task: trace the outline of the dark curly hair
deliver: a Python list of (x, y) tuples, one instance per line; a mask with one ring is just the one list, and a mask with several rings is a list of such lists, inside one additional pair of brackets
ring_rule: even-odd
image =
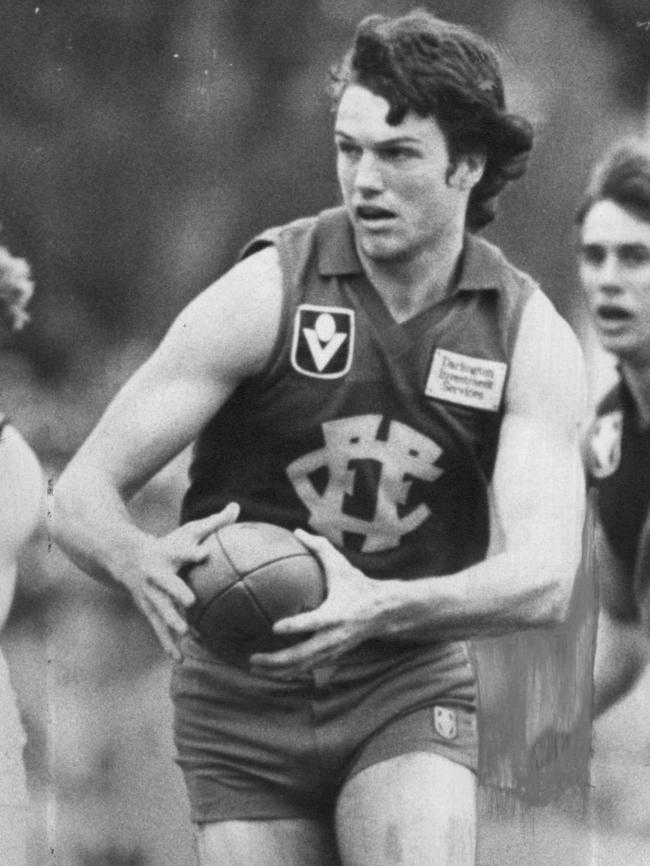
[(0, 323), (10, 330), (20, 330), (29, 319), (29, 315), (26, 311), (26, 307), (33, 293), (34, 286), (31, 277), (30, 267), (26, 260), (12, 255), (4, 246), (0, 245)]
[(424, 10), (418, 9), (396, 19), (378, 15), (367, 16), (358, 26), (353, 44), (339, 65), (331, 70), (331, 93), (337, 106), (346, 86), (358, 83), (390, 103), (386, 119), (390, 125), (398, 125), (410, 110), (423, 117), (433, 116), (444, 134), (452, 165), (465, 154), (482, 154), (486, 160), (483, 176), (473, 189), (469, 200), (466, 223), (470, 231), (478, 230), (494, 219), (497, 198), (507, 183), (522, 176), (526, 170), (533, 139), (532, 126), (526, 119), (506, 111), (503, 84), (497, 54), (481, 37), (464, 27), (444, 21)]
[(627, 138), (614, 145), (593, 168), (584, 199), (579, 208), (576, 217), (576, 223), (581, 226), (589, 211), (598, 201), (611, 200), (643, 221), (650, 222), (650, 142), (635, 138)]

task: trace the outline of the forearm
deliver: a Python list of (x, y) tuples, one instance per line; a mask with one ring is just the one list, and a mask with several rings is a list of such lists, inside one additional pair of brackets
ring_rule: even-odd
[(124, 501), (116, 489), (103, 474), (86, 467), (81, 472), (74, 471), (65, 473), (55, 487), (53, 505), (51, 511), (51, 529), (53, 538), (79, 568), (94, 578), (109, 585), (118, 586), (124, 583), (120, 578), (127, 563), (133, 559), (133, 553), (147, 542), (148, 536), (133, 524)]
[(539, 552), (517, 551), (500, 553), (454, 575), (407, 581), (391, 581), (382, 592), (382, 612), (380, 618), (386, 638), (414, 640), (451, 639), (495, 635), (521, 629), (550, 626), (562, 621), (568, 609), (571, 588), (577, 566), (577, 556), (569, 556), (562, 562), (557, 556), (550, 560)]

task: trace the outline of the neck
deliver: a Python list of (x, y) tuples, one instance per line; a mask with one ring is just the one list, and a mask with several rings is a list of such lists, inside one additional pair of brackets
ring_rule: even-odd
[(463, 233), (458, 233), (437, 244), (435, 248), (421, 251), (418, 255), (403, 259), (382, 260), (370, 259), (359, 249), (359, 255), (366, 274), (397, 322), (401, 322), (406, 320), (445, 298), (452, 288), (463, 246)]
[(623, 375), (634, 400), (641, 422), (644, 427), (650, 427), (650, 361), (642, 363), (638, 363), (622, 362), (621, 367)]

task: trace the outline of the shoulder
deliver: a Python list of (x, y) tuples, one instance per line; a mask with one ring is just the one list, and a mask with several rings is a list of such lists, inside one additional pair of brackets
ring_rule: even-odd
[(253, 238), (244, 246), (239, 255), (239, 261), (243, 261), (250, 256), (270, 247), (276, 247), (288, 239), (299, 239), (314, 234), (318, 225), (329, 212), (325, 211), (317, 215), (302, 217), (285, 224), (271, 227), (262, 232)]
[(234, 265), (230, 270), (204, 290), (183, 309), (172, 325), (161, 347), (163, 351), (178, 356), (182, 354), (199, 364), (215, 364), (223, 368), (224, 363), (232, 368), (233, 374), (250, 375), (263, 365), (276, 339), (282, 311), (282, 276), (276, 247), (270, 246), (261, 249)]
[(466, 278), (472, 282), (481, 283), (485, 286), (493, 286), (505, 291), (506, 295), (513, 294), (527, 297), (540, 287), (538, 283), (528, 274), (513, 264), (499, 247), (481, 237), (468, 233), (465, 239), (466, 261)]
[(0, 536), (3, 549), (16, 550), (33, 532), (38, 519), (42, 494), (42, 472), (36, 455), (18, 431), (10, 424), (5, 424), (0, 433)]
[(506, 408), (514, 411), (525, 410), (526, 414), (546, 415), (550, 419), (564, 413), (581, 422), (586, 414), (586, 385), (583, 354), (576, 335), (567, 322), (556, 310), (548, 298), (538, 287), (531, 292), (523, 310), (514, 349), (506, 398)]

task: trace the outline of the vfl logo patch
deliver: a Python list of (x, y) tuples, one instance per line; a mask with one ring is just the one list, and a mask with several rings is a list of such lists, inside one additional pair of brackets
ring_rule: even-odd
[(331, 379), (343, 376), (349, 371), (352, 361), (354, 345), (354, 312), (348, 309), (333, 307), (324, 307), (304, 304), (299, 307), (295, 315), (291, 357), (292, 367), (302, 374), (318, 378)]
[(614, 473), (620, 464), (621, 456), (621, 444), (623, 416), (621, 411), (613, 411), (597, 419), (590, 432), (586, 454), (588, 470), (594, 478), (604, 478)]
[(446, 707), (438, 706), (434, 706), (434, 726), (437, 733), (446, 740), (454, 740), (458, 735), (457, 719), (455, 710)]
[(426, 396), (492, 412), (498, 412), (501, 401), (507, 369), (507, 363), (477, 358), (439, 348), (435, 350), (425, 388)]

